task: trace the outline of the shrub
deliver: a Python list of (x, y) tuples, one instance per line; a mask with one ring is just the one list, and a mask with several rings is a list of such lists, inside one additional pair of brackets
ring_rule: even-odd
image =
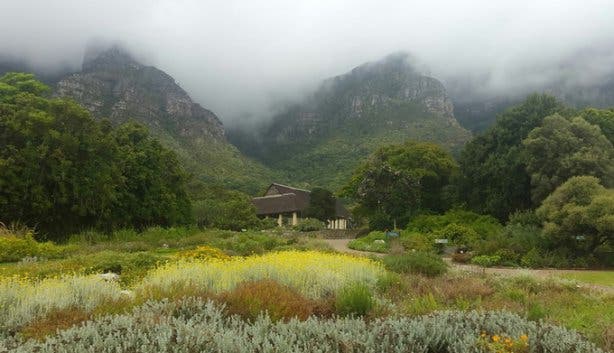
[(531, 352), (570, 353), (604, 353), (574, 331), (548, 324), (532, 322), (507, 312), (443, 311), (416, 318), (396, 317), (367, 321), (361, 318), (309, 318), (304, 321), (293, 320), (274, 323), (267, 317), (258, 318), (252, 322), (226, 316), (223, 309), (211, 302), (197, 299), (190, 299), (177, 302), (151, 302), (134, 309), (132, 313), (98, 318), (75, 327), (61, 331), (43, 341), (32, 340), (24, 342), (16, 338), (0, 338), (0, 348), (11, 353), (36, 352), (40, 353), (67, 352), (100, 352), (104, 351), (141, 353), (160, 352), (229, 352), (236, 353), (259, 352), (292, 352), (296, 353), (317, 352), (436, 352), (441, 353), (464, 352), (489, 352), (476, 347), (482, 333), (489, 336), (510, 337), (527, 336)]
[(348, 243), (348, 248), (361, 251), (369, 251), (374, 252), (385, 253), (389, 251), (389, 245), (387, 241), (385, 233), (381, 231), (372, 231), (366, 236), (358, 238), (353, 240)]
[(315, 301), (307, 299), (295, 290), (271, 280), (254, 281), (242, 283), (229, 292), (223, 293), (219, 297), (226, 305), (227, 310), (231, 314), (237, 314), (246, 319), (254, 320), (260, 315), (267, 313), (274, 322), (283, 319), (297, 318), (303, 321), (316, 312), (317, 305)]
[(12, 235), (12, 234), (0, 236), (0, 262), (16, 262), (26, 257), (55, 258), (60, 258), (66, 256), (69, 252), (74, 251), (74, 247), (66, 246), (58, 246), (51, 242), (40, 243), (35, 240), (31, 232), (20, 237)]
[(355, 282), (348, 285), (340, 290), (337, 295), (335, 306), (338, 313), (342, 315), (355, 315), (362, 316), (367, 314), (374, 306), (374, 300), (370, 288), (364, 284)]
[(447, 264), (438, 256), (432, 253), (418, 252), (413, 252), (401, 255), (388, 255), (383, 258), (384, 265), (391, 271), (403, 273), (413, 273), (425, 275), (431, 277), (441, 275), (447, 271)]
[(301, 232), (318, 231), (324, 229), (325, 227), (324, 223), (314, 218), (305, 218), (300, 221), (297, 225), (293, 227), (293, 229)]
[(467, 226), (455, 223), (451, 223), (446, 226), (442, 229), (437, 231), (436, 233), (440, 238), (449, 239), (450, 242), (455, 245), (467, 247), (472, 248), (477, 244), (479, 240), (479, 236), (477, 232), (471, 228)]
[(430, 313), (437, 310), (441, 307), (437, 300), (432, 293), (429, 293), (424, 295), (412, 298), (406, 307), (408, 314), (415, 315), (422, 315)]
[(434, 250), (434, 241), (430, 237), (425, 234), (418, 232), (406, 232), (401, 235), (399, 240), (401, 244), (406, 251), (418, 251), (429, 252)]
[(385, 272), (381, 265), (369, 259), (342, 254), (323, 253), (312, 251), (285, 251), (244, 258), (234, 257), (227, 261), (216, 260), (200, 261), (181, 261), (169, 263), (150, 272), (135, 289), (144, 297), (155, 296), (164, 296), (183, 288), (195, 288), (202, 292), (218, 293), (231, 290), (241, 282), (270, 279), (294, 289), (311, 299), (323, 298), (332, 295), (348, 283), (361, 282), (374, 287), (379, 279)]
[(534, 248), (521, 257), (521, 265), (524, 267), (535, 268), (542, 267), (544, 263), (544, 262), (543, 258), (538, 249)]
[(501, 261), (501, 257), (497, 255), (480, 255), (472, 258), (471, 261), (472, 263), (482, 267), (492, 267), (498, 265)]
[(181, 258), (186, 258), (202, 260), (216, 259), (221, 260), (227, 260), (231, 258), (219, 249), (208, 246), (199, 246), (192, 250), (183, 251), (178, 253), (177, 252), (177, 256)]

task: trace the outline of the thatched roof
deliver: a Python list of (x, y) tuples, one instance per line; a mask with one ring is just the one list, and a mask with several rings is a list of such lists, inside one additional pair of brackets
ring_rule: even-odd
[(253, 198), (253, 202), (256, 208), (257, 215), (267, 215), (299, 211), (303, 210), (299, 207), (301, 202), (297, 202), (297, 195), (293, 193), (287, 193), (281, 194)]
[[(255, 206), (257, 214), (262, 216), (283, 213), (300, 212), (305, 210), (309, 207), (310, 201), (310, 191), (281, 184), (276, 183), (272, 183), (262, 197), (256, 197), (252, 199)], [(336, 210), (336, 214), (338, 218), (349, 218), (350, 214), (338, 199), (335, 206)]]

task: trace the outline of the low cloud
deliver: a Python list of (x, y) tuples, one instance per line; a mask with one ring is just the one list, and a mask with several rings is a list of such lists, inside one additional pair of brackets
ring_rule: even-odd
[(216, 112), (226, 124), (266, 118), (273, 103), (297, 98), (316, 87), (321, 80), (347, 71), (364, 62), (376, 60), (392, 52), (408, 51), (429, 69), (428, 73), (453, 85), (459, 79), (475, 82), (478, 94), (505, 95), (561, 80), (566, 84), (598, 82), (613, 72), (614, 44), (614, 2), (608, 1), (443, 1), (420, 2), (410, 1), (313, 1), (232, 1), (110, 0), (76, 1), (4, 0), (0, 14), (0, 56), (24, 59), (40, 70), (56, 70), (63, 67), (79, 68), (86, 45), (94, 40), (121, 42), (146, 63), (156, 66), (172, 75), (200, 104)]

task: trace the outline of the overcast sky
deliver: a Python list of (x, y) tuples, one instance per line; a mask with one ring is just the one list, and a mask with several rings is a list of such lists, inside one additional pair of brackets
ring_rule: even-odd
[(448, 1), (274, 0), (268, 1), (124, 0), (0, 0), (0, 54), (27, 58), (32, 64), (51, 69), (67, 64), (79, 68), (86, 43), (96, 39), (119, 41), (145, 61), (169, 73), (190, 93), (194, 100), (216, 112), (226, 124), (245, 114), (263, 115), (268, 105), (279, 99), (296, 98), (312, 89), (324, 78), (343, 73), (364, 62), (376, 60), (392, 52), (408, 51), (428, 68), (428, 73), (443, 80), (456, 76), (485, 77), (484, 91), (503, 91), (538, 84), (566, 74), (580, 80), (594, 80), (614, 71), (614, 1), (556, 1), (520, 0)]

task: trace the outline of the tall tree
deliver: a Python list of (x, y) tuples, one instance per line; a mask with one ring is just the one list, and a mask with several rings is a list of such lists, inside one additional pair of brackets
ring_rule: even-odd
[(0, 217), (3, 222), (20, 221), (51, 236), (58, 236), (88, 228), (109, 228), (117, 226), (142, 226), (148, 224), (168, 225), (189, 220), (189, 202), (184, 192), (186, 177), (173, 154), (162, 148), (140, 126), (128, 125), (115, 130), (108, 123), (95, 121), (86, 110), (69, 100), (49, 99), (43, 95), (49, 90), (29, 74), (10, 73), (0, 78)]
[(326, 189), (322, 188), (312, 188), (310, 195), (310, 204), (306, 211), (306, 216), (309, 217), (318, 219), (324, 222), (328, 220), (334, 219), (336, 215), (336, 200), (332, 192)]
[(439, 146), (431, 143), (410, 142), (402, 144), (386, 146), (378, 150), (369, 157), (366, 162), (355, 171), (350, 181), (343, 191), (344, 195), (354, 198), (359, 204), (358, 211), (366, 215), (381, 217), (385, 215), (392, 220), (396, 220), (399, 226), (404, 226), (412, 215), (424, 210), (429, 211), (444, 211), (448, 205), (447, 188), (458, 167), (453, 158)]
[(601, 131), (608, 140), (614, 145), (614, 109), (603, 109), (587, 108), (581, 112), (581, 116), (588, 122), (592, 124), (600, 127)]
[(499, 115), (494, 126), (468, 143), (462, 152), (460, 162), (459, 192), (461, 200), (465, 201), (470, 208), (480, 213), (490, 214), (502, 220), (507, 219), (508, 215), (516, 211), (534, 207), (530, 196), (531, 184), (522, 152), (522, 142), (535, 127), (539, 126), (545, 117), (558, 112), (567, 114), (568, 110), (553, 97), (546, 95), (531, 95), (521, 104), (510, 109)]
[(568, 119), (556, 114), (545, 118), (541, 125), (533, 130), (523, 142), (525, 148), (526, 168), (531, 178), (532, 192), (532, 199), (535, 204), (539, 204), (544, 199), (556, 188), (572, 176), (591, 175), (599, 178), (606, 187), (614, 187), (614, 148), (611, 143), (602, 133), (598, 126), (590, 124), (581, 117)]

